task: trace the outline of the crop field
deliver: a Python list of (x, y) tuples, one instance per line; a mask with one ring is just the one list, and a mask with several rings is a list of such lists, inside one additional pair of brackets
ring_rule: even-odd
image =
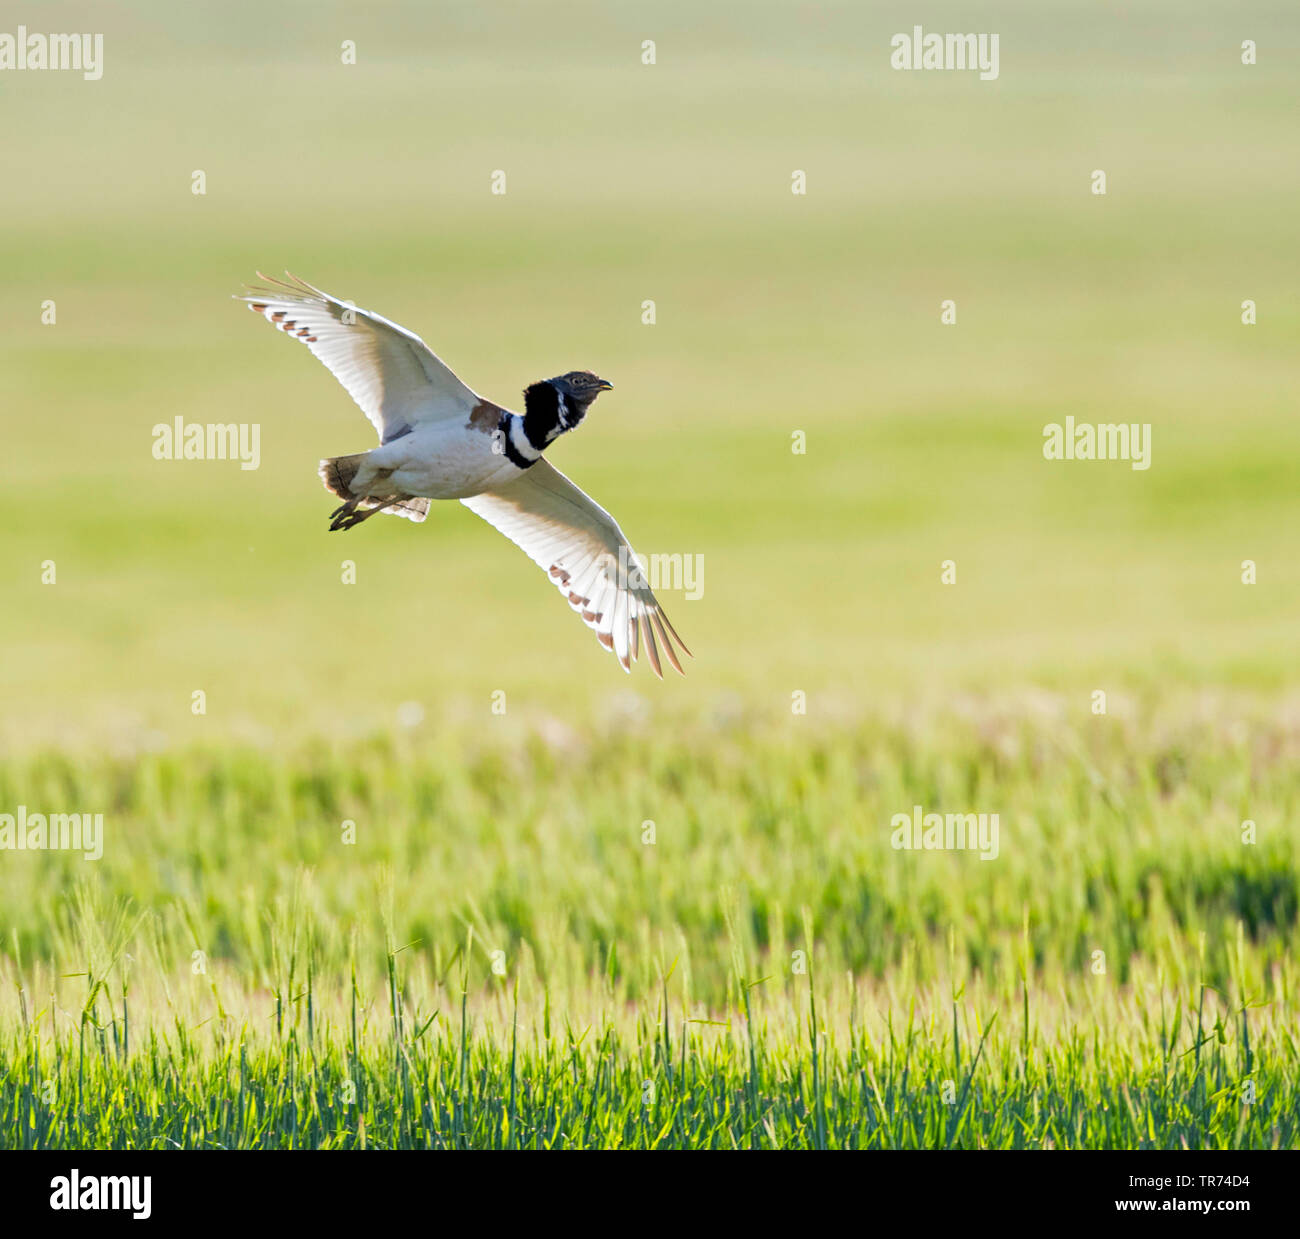
[[(995, 3), (980, 28), (1000, 31), (1000, 76), (890, 69), (895, 31), (969, 29), (967, 10), (941, 2), (915, 18), (848, 2), (306, 5), (152, 6), (104, 14), (104, 75), (0, 71), (0, 413), (7, 463), (0, 514), (0, 1148), (1270, 1149), (1300, 1147), (1300, 505), (1298, 16), (1290, 5), (1171, 4), (1126, 15), (1086, 4)], [(512, 408), (532, 380), (586, 366), (615, 385), (549, 457), (669, 571), (656, 591), (693, 655), (683, 677), (621, 672), (522, 553), (459, 504), (332, 534), (316, 462), (374, 446), (373, 430), (325, 369), (230, 298), (258, 271), (289, 271), (414, 330), (478, 392)], [(1148, 427), (1149, 461), (1045, 459), (1045, 430), (1067, 420)], [(156, 426), (256, 425), (256, 462), (158, 459)], [(21, 822), (70, 814), (103, 823), (86, 847), (17, 846)], [(81, 30), (84, 11), (50, 3), (41, 27)], [(0, 32), (37, 19), (1, 5)]]
[[(1283, 821), (1298, 803), (1297, 736), (1258, 720), (1236, 741), (1211, 722), (1161, 720), (1154, 737), (1122, 725), (1104, 741), (1061, 719), (1046, 742), (1041, 724), (1010, 715), (945, 724), (839, 727), (792, 742), (775, 727), (703, 727), (668, 741), (627, 726), (603, 737), (442, 746), (394, 737), (275, 756), (236, 747), (77, 762), (44, 756), (5, 770), (4, 793), (105, 804), (131, 848), (105, 852), (90, 883), (76, 857), (5, 900), (23, 909), (8, 974), (22, 989), (5, 1025), (6, 1124), (19, 1145), (152, 1146), (1227, 1147), (1294, 1144), (1299, 1120), (1294, 849), (1275, 834), (1251, 850), (1237, 843), (1237, 807), (1248, 798), (1262, 821)], [(996, 860), (895, 851), (877, 825), (898, 804), (961, 797), (1000, 804), (1009, 823)], [(356, 843), (342, 843), (339, 822), (356, 822)]]

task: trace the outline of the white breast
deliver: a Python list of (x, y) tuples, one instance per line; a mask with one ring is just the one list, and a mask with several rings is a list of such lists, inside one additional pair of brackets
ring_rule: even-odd
[(366, 460), (380, 470), (393, 469), (386, 486), (406, 494), (437, 499), (459, 499), (474, 495), (493, 485), (518, 476), (521, 471), (511, 464), (501, 452), (492, 433), (454, 421), (420, 427), (372, 452)]

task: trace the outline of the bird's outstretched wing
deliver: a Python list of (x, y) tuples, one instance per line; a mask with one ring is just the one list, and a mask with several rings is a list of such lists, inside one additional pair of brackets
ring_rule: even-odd
[(625, 671), (639, 654), (641, 634), (652, 669), (663, 678), (655, 637), (656, 633), (673, 668), (683, 672), (673, 642), (690, 654), (663, 612), (641, 572), (629, 544), (613, 518), (543, 458), (513, 481), (461, 501), (521, 548), (542, 569), (597, 636), (602, 645), (615, 653)]
[(382, 443), (398, 437), (418, 424), (455, 417), (467, 418), (482, 401), (417, 336), (376, 314), (359, 309), (291, 276), (285, 282), (257, 273), (270, 287), (249, 286), (248, 292), (237, 297), (282, 330), (306, 343), (311, 352), (332, 372), (377, 429)]

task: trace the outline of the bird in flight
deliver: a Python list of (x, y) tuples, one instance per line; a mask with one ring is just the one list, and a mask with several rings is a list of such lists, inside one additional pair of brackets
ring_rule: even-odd
[(582, 369), (531, 384), (524, 392), (524, 413), (514, 413), (475, 394), (415, 335), (387, 319), (336, 298), (290, 275), (286, 282), (257, 273), (270, 287), (252, 286), (237, 298), (289, 335), (300, 339), (340, 382), (377, 430), (381, 445), (373, 450), (321, 460), (319, 474), (327, 490), (344, 501), (331, 515), (330, 531), (351, 529), (381, 511), (423, 522), (433, 499), (458, 500), (503, 533), (541, 567), (577, 613), (628, 672), (643, 644), (654, 673), (662, 678), (656, 634), (672, 667), (683, 672), (674, 644), (689, 654), (655, 597), (628, 542), (614, 519), (542, 456), (548, 446), (581, 423), (597, 396), (613, 385)]

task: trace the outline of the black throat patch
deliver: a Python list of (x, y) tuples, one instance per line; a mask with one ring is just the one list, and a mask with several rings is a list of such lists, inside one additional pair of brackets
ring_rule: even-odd
[(531, 444), (539, 451), (544, 450), (558, 435), (573, 429), (583, 420), (587, 406), (564, 402), (557, 388), (549, 381), (540, 381), (529, 386), (524, 393), (525, 404), (524, 427), (525, 434)]
[(548, 445), (561, 425), (560, 410), (560, 392), (548, 381), (540, 381), (529, 386), (524, 392), (525, 412), (523, 423), (525, 435), (536, 450), (541, 451)]

